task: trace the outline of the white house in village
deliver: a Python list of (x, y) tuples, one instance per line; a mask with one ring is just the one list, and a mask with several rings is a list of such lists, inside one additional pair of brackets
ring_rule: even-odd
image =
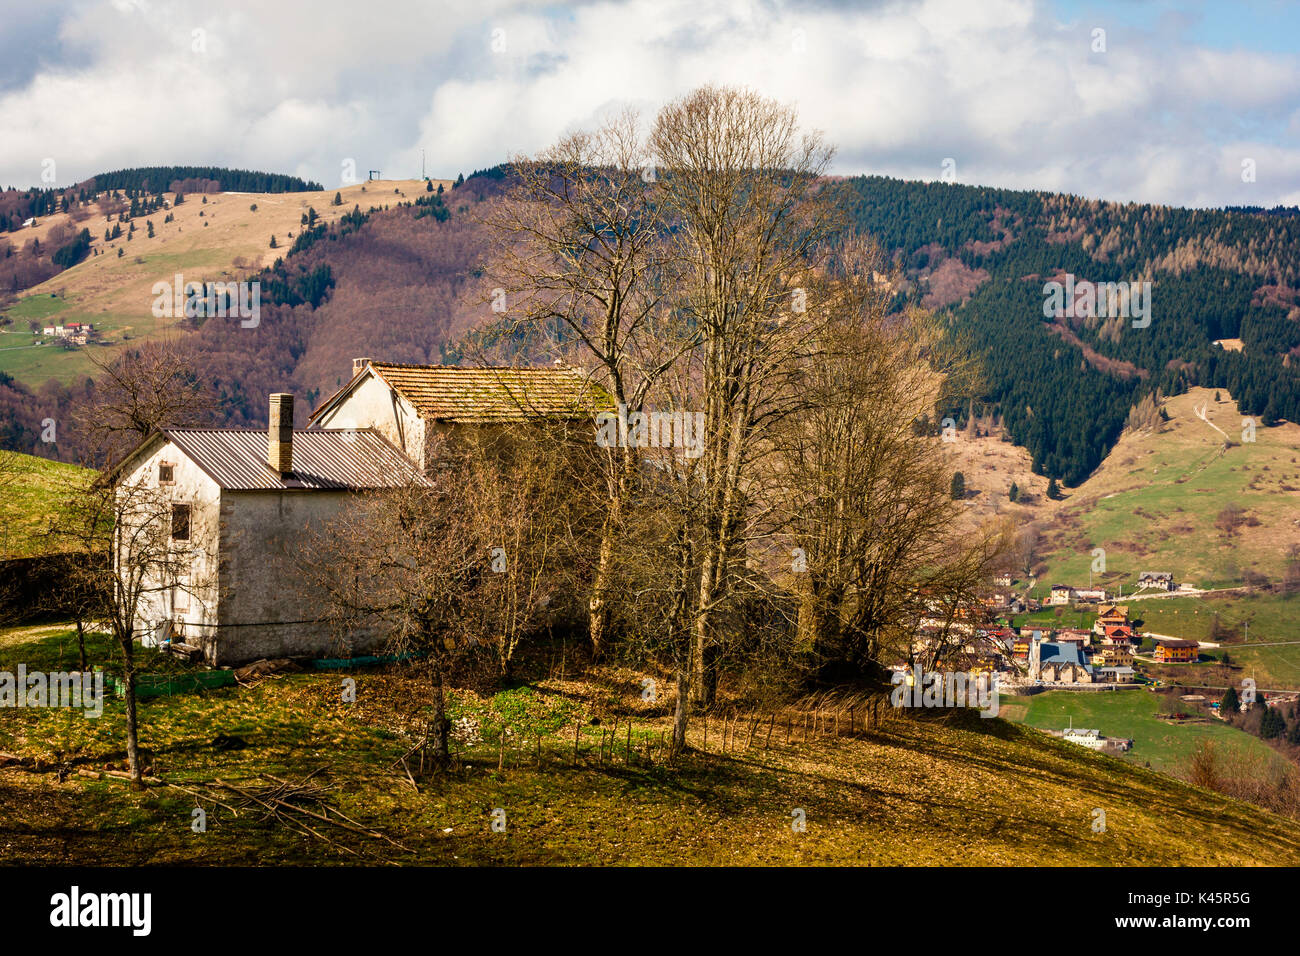
[(1074, 589), (1067, 585), (1059, 584), (1053, 584), (1050, 589), (1048, 604), (1060, 606), (1070, 604), (1074, 595)]
[(375, 362), (368, 358), (354, 359), (352, 379), (316, 409), (308, 424), (322, 428), (348, 428), (373, 427), (424, 469), (428, 467), (428, 445), (433, 436), (466, 425), (481, 429), (533, 421), (593, 421), (598, 412), (613, 410), (607, 394), (581, 371), (558, 365), (551, 368), (489, 368), (417, 365)]
[(1139, 589), (1145, 588), (1169, 591), (1175, 590), (1176, 586), (1172, 572), (1158, 571), (1144, 571), (1139, 573), (1138, 582)]
[[(211, 665), (236, 664), (263, 657), (319, 656), (338, 651), (320, 617), (320, 601), (295, 568), (310, 548), (313, 532), (346, 510), (360, 493), (423, 480), (411, 460), (373, 429), (338, 431), (293, 429), (293, 395), (276, 393), (270, 397), (270, 429), (165, 429), (147, 438), (112, 473), (119, 498), (149, 496), (148, 521), (166, 522), (171, 558), (153, 565), (171, 580), (148, 580), (136, 616), (136, 633), (145, 643), (178, 642), (197, 649)], [(357, 634), (349, 652), (363, 652), (379, 642), (380, 634)], [(127, 549), (136, 531), (119, 523), (119, 549)]]

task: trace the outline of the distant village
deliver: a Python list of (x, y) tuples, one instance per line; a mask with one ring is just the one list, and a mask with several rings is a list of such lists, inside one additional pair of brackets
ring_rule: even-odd
[[(948, 657), (973, 678), (996, 675), (999, 693), (1017, 695), (1033, 694), (1048, 690), (1104, 691), (1159, 686), (1159, 680), (1144, 673), (1144, 665), (1189, 664), (1199, 661), (1199, 642), (1145, 634), (1134, 623), (1129, 607), (1101, 588), (1052, 584), (1044, 601), (1013, 590), (1010, 574), (996, 577), (993, 588), (980, 598), (980, 608), (957, 608), (951, 620), (938, 616), (939, 602), (935, 603), (936, 617), (922, 620), (912, 652), (920, 656), (942, 644), (952, 647), (954, 640), (964, 640), (956, 657)], [(1055, 607), (1097, 611), (1091, 628), (1045, 626), (1040, 623), (1012, 624), (1013, 617)], [(1132, 740), (1103, 736), (1099, 730), (1070, 727), (1048, 733), (1090, 749), (1114, 752), (1131, 749)], [(1131, 596), (1155, 591), (1172, 592), (1179, 590), (1171, 571), (1143, 571)], [(899, 660), (892, 669), (905, 671), (912, 665)]]
[[(958, 665), (969, 669), (971, 674), (999, 674), (1002, 688), (1105, 689), (1099, 685), (1146, 683), (1140, 669), (1143, 660), (1151, 664), (1195, 663), (1199, 656), (1199, 642), (1144, 634), (1134, 626), (1128, 605), (1121, 604), (1101, 588), (1051, 585), (1045, 602), (1013, 591), (1009, 574), (996, 578), (994, 588), (980, 599), (980, 609), (958, 608), (952, 622), (936, 618), (922, 620), (914, 652), (922, 652), (949, 634), (966, 638)], [(1030, 623), (1017, 627), (1011, 623), (1013, 616), (1034, 613), (1048, 607), (1095, 606), (1097, 616), (1091, 628), (1053, 627)], [(1142, 572), (1134, 594), (1149, 590), (1174, 591), (1178, 589), (1171, 572)], [(993, 622), (982, 626), (973, 622), (978, 619)]]

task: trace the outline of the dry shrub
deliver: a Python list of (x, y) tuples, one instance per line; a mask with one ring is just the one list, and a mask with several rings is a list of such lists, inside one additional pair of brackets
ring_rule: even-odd
[(1273, 753), (1260, 753), (1206, 741), (1201, 742), (1182, 767), (1181, 776), (1192, 784), (1209, 789), (1228, 797), (1248, 802), (1294, 819), (1300, 819), (1300, 767), (1280, 761)]

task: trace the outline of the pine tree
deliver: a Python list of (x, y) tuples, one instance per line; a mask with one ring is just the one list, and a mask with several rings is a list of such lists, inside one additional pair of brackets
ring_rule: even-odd
[(964, 500), (966, 493), (963, 473), (959, 471), (954, 473), (951, 484), (951, 496), (953, 500)]
[(1058, 484), (1054, 477), (1049, 479), (1049, 481), (1046, 493), (1048, 498), (1054, 500), (1059, 500), (1063, 497), (1060, 492)]
[(277, 248), (277, 242), (276, 237), (273, 235), (271, 235), (269, 247), (272, 248)]
[(332, 202), (332, 205), (337, 206), (341, 206), (343, 203), (340, 192), (336, 192), (336, 194)]
[(1294, 721), (1287, 735), (1288, 742), (1293, 745), (1300, 745), (1300, 713), (1296, 713)]
[(1236, 712), (1239, 706), (1239, 699), (1237, 694), (1235, 688), (1229, 687), (1221, 699), (1220, 706), (1220, 714), (1224, 715)]
[(1279, 737), (1286, 731), (1286, 722), (1282, 715), (1276, 707), (1270, 707), (1265, 710), (1260, 723), (1260, 738), (1265, 739), (1271, 739)]
[(1018, 501), (1020, 492), (1017, 484), (1013, 481), (1009, 490), (1009, 499), (1012, 503)]

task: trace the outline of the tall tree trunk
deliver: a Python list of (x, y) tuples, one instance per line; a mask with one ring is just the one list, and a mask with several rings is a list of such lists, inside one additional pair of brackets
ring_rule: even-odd
[(716, 688), (715, 649), (713, 642), (712, 610), (715, 588), (715, 572), (713, 560), (706, 559), (702, 567), (698, 599), (698, 608), (693, 629), (691, 653), (691, 690), (694, 704), (707, 708), (712, 702)]
[(685, 526), (678, 526), (676, 547), (678, 562), (677, 581), (668, 617), (671, 641), (677, 668), (677, 695), (670, 752), (670, 759), (680, 755), (685, 749), (691, 702), (691, 683), (693, 634), (687, 623), (687, 610), (690, 599), (691, 571), (692, 561), (691, 544)]
[(822, 601), (822, 588), (820, 579), (814, 571), (804, 571), (802, 575), (802, 585), (799, 589), (799, 602), (796, 629), (796, 648), (801, 651), (817, 651), (824, 645), (824, 632), (825, 616)]
[(441, 770), (446, 768), (450, 761), (449, 746), (449, 738), (451, 723), (446, 714), (446, 706), (443, 675), (441, 667), (436, 663), (431, 666), (431, 680), (433, 691), (433, 726), (434, 748), (433, 761), (435, 768)]
[(84, 624), (80, 617), (76, 621), (79, 655), (79, 663), (80, 671), (84, 673), (87, 668), (87, 659), (85, 646), (84, 629)]
[(138, 787), (143, 786), (142, 773), (139, 756), (136, 686), (136, 678), (132, 635), (128, 632), (125, 637), (118, 635), (123, 653), (123, 667), (125, 688), (128, 771), (133, 782)]
[(599, 556), (589, 599), (589, 633), (592, 646), (593, 662), (599, 662), (607, 643), (609, 623), (608, 597), (613, 571), (615, 541), (622, 527), (622, 495), (619, 491), (610, 502), (599, 545)]
[(684, 751), (686, 744), (686, 737), (689, 717), (691, 676), (690, 668), (685, 662), (678, 664), (677, 673), (677, 698), (674, 716), (670, 754), (670, 758), (676, 757)]

